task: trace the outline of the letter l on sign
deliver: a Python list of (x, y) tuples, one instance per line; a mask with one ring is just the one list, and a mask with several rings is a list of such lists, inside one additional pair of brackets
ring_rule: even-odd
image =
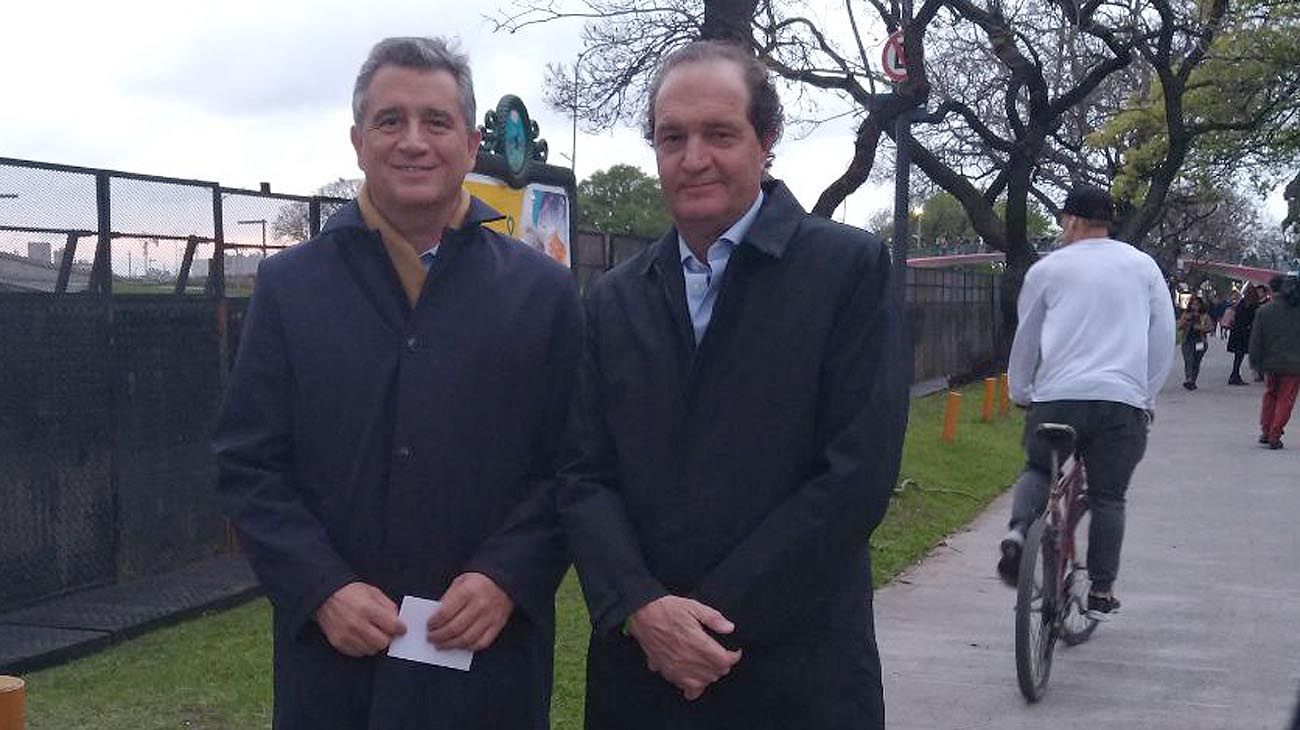
[(898, 82), (906, 81), (908, 75), (903, 45), (903, 30), (897, 30), (890, 35), (885, 44), (882, 53), (882, 68), (885, 75), (893, 81)]

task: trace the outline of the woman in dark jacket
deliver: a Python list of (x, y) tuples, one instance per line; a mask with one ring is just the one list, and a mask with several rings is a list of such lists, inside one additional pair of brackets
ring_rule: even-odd
[(1189, 300), (1185, 309), (1178, 319), (1177, 328), (1182, 337), (1181, 349), (1185, 367), (1184, 387), (1188, 390), (1195, 390), (1202, 360), (1207, 348), (1207, 335), (1214, 330), (1214, 325), (1209, 315), (1205, 312), (1203, 300), (1198, 296), (1193, 296)]
[(1241, 301), (1236, 305), (1232, 328), (1227, 345), (1228, 351), (1234, 353), (1233, 366), (1228, 383), (1232, 385), (1246, 385), (1245, 381), (1241, 378), (1240, 371), (1241, 364), (1248, 353), (1251, 332), (1255, 315), (1259, 305), (1259, 295), (1255, 286), (1248, 286)]

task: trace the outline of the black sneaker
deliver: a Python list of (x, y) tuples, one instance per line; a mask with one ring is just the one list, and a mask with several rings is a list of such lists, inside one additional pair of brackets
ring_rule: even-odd
[(1279, 450), (1284, 448), (1283, 443), (1279, 440), (1277, 441), (1273, 441), (1268, 444), (1268, 448), (1271, 450)]
[(1012, 531), (1002, 540), (999, 547), (1001, 556), (997, 564), (997, 572), (1005, 584), (1016, 588), (1018, 582), (1023, 540), (1019, 533)]
[(1268, 445), (1270, 442), (1269, 438), (1267, 434), (1261, 433), (1258, 439), (1258, 443), (1262, 445)]
[(1089, 613), (1109, 614), (1118, 611), (1121, 605), (1119, 600), (1112, 595), (1105, 596), (1090, 592), (1088, 593), (1088, 609)]

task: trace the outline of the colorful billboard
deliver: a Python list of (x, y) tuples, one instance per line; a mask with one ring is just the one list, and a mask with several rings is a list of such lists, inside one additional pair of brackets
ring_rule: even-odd
[(491, 223), (489, 227), (516, 238), (567, 267), (571, 265), (570, 217), (571, 207), (565, 187), (531, 182), (522, 188), (514, 188), (494, 177), (472, 172), (465, 180), (465, 189), (506, 216), (504, 220)]

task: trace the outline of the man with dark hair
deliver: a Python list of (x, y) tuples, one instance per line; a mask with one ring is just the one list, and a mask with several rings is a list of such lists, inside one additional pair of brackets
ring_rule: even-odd
[[(273, 606), (275, 729), (380, 728), (547, 728), (553, 648), (553, 596), (567, 561), (554, 511), (552, 478), (581, 341), (580, 312), (571, 274), (542, 255), (483, 226), (501, 215), (465, 192), (462, 179), (473, 168), (479, 142), (468, 61), (437, 38), (392, 38), (376, 44), (356, 80), (351, 138), (366, 180), (356, 199), (331, 217), (318, 237), (264, 261), (241, 333), (238, 354), (215, 437), (220, 496)], [(466, 672), (383, 656), (392, 639), (414, 631), (437, 648), (476, 651)], [(408, 596), (442, 601), (426, 625), (402, 625), (397, 603)]]
[(1016, 585), (1025, 533), (1044, 508), (1051, 478), (1050, 447), (1036, 434), (1038, 425), (1051, 422), (1071, 425), (1077, 433), (1076, 451), (1087, 461), (1090, 517), (1087, 563), (1091, 585), (1087, 609), (1106, 614), (1120, 608), (1111, 588), (1118, 572), (1125, 517), (1125, 496), (1132, 473), (1143, 456), (1156, 396), (1165, 382), (1174, 354), (1174, 318), (1163, 276), (1152, 258), (1128, 244), (1108, 238), (1115, 207), (1109, 192), (1095, 187), (1077, 187), (1068, 194), (1060, 213), (1063, 247), (1035, 263), (1027, 272), (1018, 301), (1019, 321), (1009, 359), (1010, 396), (1018, 404), (1028, 407), (1024, 435), (1027, 463), (1016, 483), (1009, 531), (1000, 544), (999, 574), (1009, 585)]
[(883, 516), (897, 477), (907, 411), (906, 349), (900, 324), (900, 295), (885, 245), (868, 233), (806, 214), (785, 185), (764, 175), (781, 128), (781, 103), (765, 69), (745, 50), (715, 42), (697, 42), (673, 54), (654, 77), (646, 122), (673, 228), (645, 252), (603, 276), (587, 296), (587, 346), (572, 424), (573, 457), (563, 470), (558, 504), (594, 625), (588, 656), (586, 719), (588, 728), (881, 728), (884, 712), (872, 613), (869, 535)]
[(1300, 281), (1295, 275), (1274, 277), (1268, 285), (1274, 293), (1269, 303), (1258, 309), (1250, 337), (1249, 352), (1251, 367), (1265, 376), (1265, 390), (1261, 409), (1259, 442), (1274, 450), (1283, 448), (1281, 437), (1290, 418), (1300, 387)]

